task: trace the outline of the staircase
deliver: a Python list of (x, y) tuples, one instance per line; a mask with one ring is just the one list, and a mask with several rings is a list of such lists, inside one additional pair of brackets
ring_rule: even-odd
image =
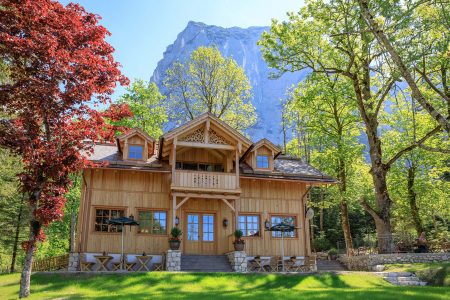
[(317, 271), (323, 271), (321, 272), (332, 271), (344, 271), (346, 270), (342, 264), (339, 261), (335, 260), (317, 260)]
[(232, 272), (232, 269), (227, 257), (224, 255), (187, 255), (183, 254), (181, 257), (181, 271), (200, 272)]
[(383, 279), (395, 285), (402, 286), (425, 286), (427, 283), (420, 280), (415, 274), (408, 272), (376, 272), (376, 274), (383, 277)]

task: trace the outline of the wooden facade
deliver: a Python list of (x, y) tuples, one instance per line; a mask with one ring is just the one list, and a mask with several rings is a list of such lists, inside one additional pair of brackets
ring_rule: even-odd
[[(125, 227), (125, 252), (159, 254), (167, 250), (170, 228), (177, 226), (183, 231), (181, 249), (186, 254), (223, 254), (233, 250), (234, 229), (244, 227), (247, 234), (245, 250), (248, 255), (280, 255), (281, 238), (264, 229), (265, 223), (287, 217), (298, 228), (294, 235), (284, 238), (285, 255), (304, 256), (310, 254), (309, 226), (305, 211), (307, 207), (306, 196), (309, 186), (321, 183), (319, 176), (314, 182), (295, 177), (289, 178), (274, 169), (274, 162), (279, 152), (274, 145), (265, 141), (254, 144), (212, 116), (207, 114), (163, 136), (156, 147), (155, 140), (137, 131), (117, 140), (118, 153), (106, 154), (109, 164), (84, 170), (77, 237), (77, 248), (80, 253), (119, 253), (121, 233), (103, 223), (104, 219), (120, 214), (126, 216), (132, 215), (141, 223), (141, 227)], [(269, 156), (268, 168), (258, 170), (255, 159), (260, 153)], [(142, 152), (142, 162), (135, 158), (129, 159), (129, 145), (140, 145), (144, 147), (132, 149), (134, 157)], [(253, 177), (242, 172), (243, 164), (260, 172)], [(115, 151), (113, 146), (104, 147), (107, 151)], [(146, 223), (154, 225), (144, 227)], [(152, 216), (147, 221), (146, 216)], [(116, 160), (111, 159), (115, 154)]]

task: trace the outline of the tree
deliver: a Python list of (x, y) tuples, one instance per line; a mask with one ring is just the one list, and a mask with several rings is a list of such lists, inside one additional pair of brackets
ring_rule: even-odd
[(82, 169), (88, 165), (87, 156), (93, 151), (93, 142), (103, 139), (112, 139), (116, 127), (105, 123), (105, 117), (114, 121), (131, 114), (125, 105), (113, 105), (104, 112), (96, 111), (91, 105), (108, 104), (116, 83), (126, 84), (127, 80), (120, 72), (119, 65), (113, 58), (113, 48), (104, 39), (110, 33), (98, 23), (99, 17), (84, 10), (79, 4), (69, 4), (65, 7), (57, 2), (46, 0), (6, 0), (1, 3), (0, 16), (0, 61), (5, 62), (10, 72), (8, 81), (0, 85), (0, 105), (4, 110), (6, 117), (0, 120), (0, 146), (5, 147), (22, 159), (23, 171), (19, 174), (20, 190), (25, 196), (29, 212), (30, 228), (29, 239), (21, 245), (26, 253), (21, 279), (19, 297), (27, 297), (30, 292), (30, 279), (33, 257), (38, 242), (44, 240), (43, 228), (62, 217), (64, 204), (66, 200), (64, 195), (71, 184), (70, 174)]
[(138, 127), (143, 130), (151, 136), (157, 138), (163, 133), (163, 126), (167, 119), (166, 109), (163, 104), (164, 96), (159, 91), (155, 83), (149, 83), (139, 79), (133, 81), (129, 87), (127, 87), (127, 93), (120, 98), (118, 102), (122, 104), (127, 104), (133, 114), (131, 118), (126, 118), (114, 123), (115, 125), (124, 126), (128, 128)]
[[(333, 188), (327, 191), (332, 193), (330, 199), (338, 199), (340, 211), (341, 224), (347, 251), (351, 252), (353, 247), (348, 210), (348, 203), (351, 198), (347, 189), (356, 163), (361, 162), (363, 148), (359, 141), (360, 130), (357, 116), (357, 110), (353, 96), (352, 87), (348, 81), (342, 79), (335, 75), (330, 77), (320, 74), (312, 73), (293, 91), (292, 98), (287, 104), (285, 110), (290, 112), (291, 122), (295, 123), (299, 120), (306, 120), (303, 126), (310, 139), (309, 141), (312, 163), (320, 165), (322, 170), (337, 178), (339, 182), (337, 192)], [(322, 214), (323, 204), (320, 208), (321, 215), (320, 231), (322, 231), (323, 218)], [(324, 194), (322, 189), (321, 194), (321, 202), (324, 202)]]
[(379, 118), (385, 102), (389, 97), (393, 87), (399, 79), (398, 73), (390, 69), (384, 48), (379, 45), (376, 38), (370, 31), (362, 16), (357, 2), (353, 1), (334, 0), (330, 1), (318, 0), (320, 1), (308, 1), (298, 14), (289, 13), (289, 21), (281, 23), (274, 19), (270, 32), (264, 32), (260, 43), (264, 57), (271, 67), (278, 69), (279, 73), (307, 69), (330, 76), (337, 75), (345, 80), (349, 81), (353, 88), (355, 102), (368, 139), (371, 166), (370, 170), (375, 190), (375, 206), (362, 198), (361, 205), (371, 214), (375, 221), (380, 253), (393, 252), (391, 216), (392, 201), (387, 184), (387, 174), (392, 164), (405, 154), (423, 144), (441, 129), (439, 125), (416, 140), (413, 144), (407, 146), (388, 158), (382, 151), (382, 139), (380, 135)]
[(256, 121), (255, 109), (250, 100), (251, 96), (251, 87), (243, 69), (231, 58), (224, 58), (218, 49), (213, 47), (200, 47), (192, 52), (188, 61), (183, 64), (177, 61), (167, 72), (167, 77), (164, 83), (170, 94), (169, 101), (171, 118), (181, 123), (193, 119), (197, 116), (205, 112), (209, 112), (228, 123), (234, 128), (241, 131), (252, 126)]
[(22, 196), (18, 190), (18, 181), (16, 175), (21, 169), (21, 163), (19, 157), (10, 154), (8, 150), (0, 148), (0, 163), (2, 167), (0, 173), (0, 248), (5, 252), (0, 255), (10, 256), (9, 265), (10, 272), (14, 272), (17, 262), (19, 252), (20, 242), (26, 239), (24, 234), (28, 221), (26, 209)]
[[(450, 95), (449, 82), (450, 70), (448, 42), (450, 37), (448, 30), (450, 23), (450, 6), (448, 1), (426, 1), (418, 0), (402, 2), (371, 1), (376, 11), (381, 12), (378, 22), (371, 13), (368, 0), (358, 0), (361, 14), (368, 25), (368, 29), (372, 32), (382, 46), (389, 54), (398, 71), (411, 88), (412, 95), (421, 105), (446, 131), (450, 132)], [(444, 114), (439, 111), (438, 106), (434, 105), (416, 82), (413, 71), (417, 72), (423, 81), (427, 84), (429, 89), (447, 105), (447, 120)], [(400, 49), (405, 49), (402, 54), (394, 45), (399, 43)], [(390, 38), (385, 31), (394, 31)], [(387, 28), (379, 24), (383, 21)], [(408, 47), (414, 51), (409, 52)]]

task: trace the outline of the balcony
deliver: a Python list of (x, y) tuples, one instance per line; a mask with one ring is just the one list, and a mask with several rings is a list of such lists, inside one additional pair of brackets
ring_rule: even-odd
[(173, 181), (171, 186), (172, 190), (184, 191), (199, 192), (235, 193), (240, 193), (238, 181), (239, 179), (236, 174), (216, 172), (206, 172), (186, 170), (181, 170), (177, 169), (173, 177)]

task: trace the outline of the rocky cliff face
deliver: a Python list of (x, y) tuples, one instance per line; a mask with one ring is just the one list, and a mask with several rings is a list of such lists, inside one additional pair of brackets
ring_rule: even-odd
[(200, 46), (216, 46), (224, 56), (234, 58), (239, 65), (243, 67), (252, 85), (252, 101), (256, 109), (258, 116), (257, 124), (247, 132), (254, 141), (265, 137), (277, 144), (282, 144), (281, 124), (281, 109), (280, 101), (286, 97), (286, 90), (304, 78), (306, 72), (300, 72), (285, 74), (279, 79), (269, 79), (270, 70), (263, 59), (257, 42), (260, 38), (262, 32), (271, 28), (267, 27), (252, 27), (244, 29), (236, 27), (224, 28), (191, 21), (187, 26), (177, 37), (173, 44), (169, 45), (163, 55), (163, 59), (159, 61), (150, 81), (155, 82), (163, 93), (167, 93), (162, 84), (167, 71), (174, 61), (185, 61), (189, 56), (191, 52)]

